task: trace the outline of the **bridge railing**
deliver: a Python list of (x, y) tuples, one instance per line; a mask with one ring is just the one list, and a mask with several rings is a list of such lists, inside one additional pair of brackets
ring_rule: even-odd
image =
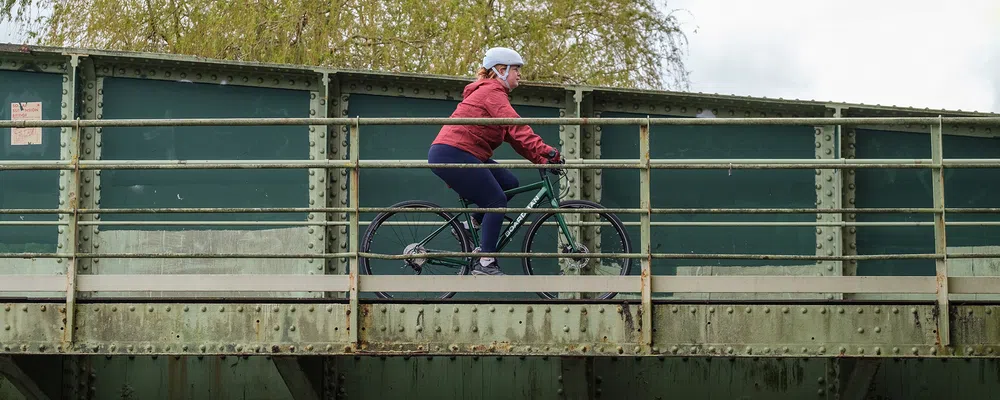
[[(789, 293), (912, 293), (935, 294), (939, 306), (947, 310), (950, 294), (965, 293), (1000, 294), (1000, 277), (949, 277), (946, 260), (960, 258), (995, 258), (995, 253), (948, 253), (945, 244), (946, 225), (1000, 225), (997, 221), (946, 222), (947, 213), (999, 213), (1000, 208), (946, 208), (944, 200), (944, 168), (990, 168), (1000, 166), (999, 159), (944, 159), (942, 145), (942, 125), (1000, 125), (1000, 117), (895, 117), (889, 118), (565, 118), (479, 119), (423, 118), (307, 118), (0, 121), (1, 128), (60, 127), (72, 128), (73, 159), (57, 161), (0, 161), (0, 170), (60, 170), (70, 174), (70, 187), (79, 187), (81, 170), (240, 169), (350, 169), (349, 207), (261, 208), (178, 208), (88, 209), (79, 207), (79, 197), (73, 189), (68, 203), (57, 209), (1, 209), (2, 214), (59, 214), (69, 217), (59, 221), (0, 221), (0, 225), (58, 225), (68, 230), (70, 246), (53, 253), (5, 253), (2, 258), (53, 258), (66, 261), (65, 275), (6, 275), (0, 282), (0, 292), (65, 292), (70, 322), (78, 291), (181, 291), (190, 292), (247, 291), (302, 291), (347, 292), (352, 318), (357, 318), (359, 293), (397, 291), (422, 292), (450, 291), (467, 292), (640, 292), (643, 315), (652, 315), (652, 293), (666, 292)], [(637, 126), (638, 153), (634, 159), (596, 160), (568, 160), (561, 169), (633, 169), (639, 171), (639, 207), (600, 209), (604, 212), (639, 215), (640, 235), (636, 251), (622, 254), (590, 253), (591, 257), (610, 255), (640, 260), (639, 276), (514, 276), (492, 277), (460, 276), (359, 276), (359, 259), (404, 259), (398, 254), (360, 253), (360, 213), (410, 210), (387, 207), (361, 207), (358, 184), (361, 168), (540, 168), (527, 162), (472, 165), (445, 165), (411, 161), (362, 160), (359, 154), (362, 127), (368, 125), (622, 125)], [(932, 170), (933, 208), (785, 208), (689, 209), (652, 207), (649, 178), (653, 169), (860, 169), (864, 168), (925, 169)], [(731, 222), (724, 225), (821, 226), (934, 226), (934, 253), (843, 255), (653, 253), (651, 226), (667, 224), (686, 225), (724, 224), (701, 222), (652, 222), (652, 215), (691, 212), (729, 214), (920, 213), (933, 214), (934, 222)], [(650, 127), (656, 125), (789, 125), (810, 126), (911, 125), (927, 125), (932, 157), (924, 159), (653, 159), (650, 153)], [(80, 160), (79, 149), (81, 130), (88, 127), (197, 126), (266, 126), (271, 125), (349, 125), (350, 157), (346, 160), (178, 160), (158, 161)], [(112, 253), (78, 252), (77, 227), (87, 225), (148, 225), (217, 225), (348, 226), (350, 244), (347, 253)], [(782, 276), (653, 276), (650, 264), (659, 259), (842, 260), (934, 259), (936, 264), (936, 276), (838, 276), (828, 277)], [(76, 260), (96, 258), (174, 258), (316, 259), (349, 258), (350, 275), (249, 274), (245, 275), (77, 275)], [(164, 213), (196, 213), (349, 213), (346, 221), (138, 221), (83, 221), (80, 217), (87, 214)], [(461, 256), (523, 257), (528, 254), (512, 252), (488, 253), (451, 252), (421, 255), (426, 258)], [(439, 211), (539, 212), (523, 208), (447, 208)], [(651, 318), (642, 319), (643, 342), (651, 341)], [(588, 209), (544, 209), (548, 212), (577, 214), (596, 212)], [(948, 318), (939, 318), (939, 332), (948, 332)], [(529, 253), (533, 257), (562, 257), (561, 253)]]

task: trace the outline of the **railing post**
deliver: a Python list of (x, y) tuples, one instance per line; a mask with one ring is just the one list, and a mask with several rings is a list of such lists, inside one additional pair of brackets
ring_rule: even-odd
[(358, 313), (359, 303), (358, 294), (360, 276), (359, 271), (359, 222), (360, 218), (359, 207), (359, 180), (360, 172), (359, 161), (360, 155), (359, 124), (356, 117), (349, 129), (349, 152), (352, 165), (351, 170), (349, 195), (350, 199), (350, 206), (353, 210), (350, 222), (348, 239), (350, 244), (351, 255), (349, 268), (350, 272), (348, 320), (347, 325), (350, 332), (351, 343), (355, 346), (359, 346), (360, 319)]
[(936, 282), (938, 314), (937, 320), (938, 344), (944, 348), (950, 345), (950, 314), (947, 263), (947, 251), (945, 225), (945, 207), (943, 153), (943, 127), (939, 117), (938, 124), (932, 124), (931, 128), (932, 186), (934, 214), (934, 236), (936, 259)]
[(79, 119), (77, 125), (72, 128), (72, 135), (70, 143), (76, 154), (71, 160), (73, 165), (69, 201), (69, 206), (72, 211), (67, 229), (70, 244), (69, 253), (69, 259), (66, 266), (66, 306), (64, 334), (65, 340), (65, 348), (68, 350), (72, 349), (74, 338), (77, 265), (78, 240), (79, 202), (79, 185), (81, 171), (79, 167), (79, 152), (80, 134)]
[(66, 278), (64, 336), (64, 346), (65, 350), (71, 350), (74, 342), (75, 324), (76, 279), (78, 266), (79, 236), (78, 226), (79, 218), (79, 207), (81, 187), (81, 171), (79, 167), (79, 163), (82, 138), (79, 118), (74, 118), (76, 111), (75, 105), (76, 77), (80, 60), (78, 55), (71, 55), (69, 72), (65, 76), (63, 87), (64, 91), (64, 106), (63, 119), (75, 119), (75, 125), (70, 128), (63, 128), (63, 143), (65, 147), (62, 158), (69, 161), (73, 167), (71, 171), (60, 170), (62, 190), (66, 191), (65, 204), (72, 212), (69, 216), (68, 225), (63, 228), (65, 241), (63, 252), (69, 254), (66, 264)]
[(641, 328), (642, 347), (652, 346), (652, 319), (651, 290), (651, 210), (650, 181), (651, 176), (650, 161), (650, 127), (647, 116), (647, 122), (640, 126), (640, 136), (639, 140), (640, 154), (639, 159), (643, 167), (640, 171), (640, 208), (645, 209), (646, 213), (640, 214), (641, 222), (641, 232), (640, 237), (642, 258), (641, 265), (641, 303), (642, 307)]

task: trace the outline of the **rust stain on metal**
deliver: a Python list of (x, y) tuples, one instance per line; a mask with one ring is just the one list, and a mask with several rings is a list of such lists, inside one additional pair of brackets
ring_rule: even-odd
[(167, 385), (168, 398), (173, 399), (187, 398), (186, 389), (188, 387), (187, 378), (187, 358), (172, 357), (168, 357), (168, 380)]
[[(629, 303), (625, 302), (619, 307), (619, 311), (623, 319), (625, 326), (624, 325), (625, 334), (628, 339), (626, 340), (634, 340), (634, 335), (636, 323), (633, 320), (630, 308)], [(641, 323), (641, 307), (638, 314), (639, 319), (640, 318), (639, 322)]]

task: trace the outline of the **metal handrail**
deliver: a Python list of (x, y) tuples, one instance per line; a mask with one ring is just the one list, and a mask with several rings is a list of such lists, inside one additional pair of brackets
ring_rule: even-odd
[[(560, 168), (575, 169), (638, 169), (640, 177), (640, 207), (597, 210), (565, 209), (528, 210), (521, 208), (440, 208), (449, 211), (589, 213), (606, 212), (639, 215), (640, 234), (637, 253), (613, 255), (641, 260), (640, 277), (539, 277), (529, 285), (553, 291), (581, 291), (612, 286), (617, 290), (631, 287), (641, 294), (643, 315), (652, 315), (651, 296), (655, 285), (670, 285), (678, 280), (667, 277), (652, 278), (651, 263), (655, 259), (835, 260), (931, 259), (936, 263), (936, 277), (897, 280), (862, 277), (788, 277), (783, 281), (804, 283), (795, 291), (872, 291), (873, 282), (880, 282), (888, 290), (936, 293), (938, 306), (947, 309), (950, 282), (955, 282), (961, 292), (977, 290), (1000, 294), (1000, 285), (970, 284), (967, 278), (949, 278), (946, 263), (949, 258), (999, 257), (988, 253), (949, 254), (944, 246), (946, 225), (993, 225), (993, 221), (946, 222), (947, 212), (998, 213), (998, 208), (948, 208), (944, 207), (943, 170), (947, 168), (1000, 168), (1000, 159), (943, 159), (942, 125), (1000, 125), (1000, 117), (940, 117), (832, 118), (371, 118), (246, 118), (0, 121), (0, 127), (72, 127), (71, 145), (79, 147), (82, 127), (202, 126), (349, 125), (350, 155), (348, 160), (80, 160), (76, 156), (60, 161), (0, 161), (0, 170), (73, 170), (72, 184), (78, 185), (81, 170), (146, 169), (244, 169), (339, 168), (351, 170), (350, 208), (295, 208), (143, 209), (83, 210), (72, 200), (70, 210), (16, 209), (0, 210), (0, 214), (69, 214), (69, 221), (2, 221), (2, 225), (70, 225), (70, 231), (81, 225), (140, 225), (147, 221), (80, 221), (80, 216), (94, 214), (224, 212), (240, 213), (293, 212), (348, 213), (349, 252), (333, 253), (291, 254), (155, 253), (3, 253), (0, 258), (68, 258), (65, 289), (68, 309), (72, 308), (77, 289), (76, 260), (88, 258), (276, 258), (314, 259), (349, 258), (351, 271), (343, 287), (344, 279), (327, 280), (334, 290), (347, 290), (350, 305), (349, 326), (358, 326), (358, 293), (381, 287), (419, 291), (457, 280), (444, 279), (430, 284), (426, 278), (387, 279), (383, 277), (361, 277), (358, 272), (360, 257), (398, 259), (405, 256), (359, 252), (360, 213), (364, 212), (401, 211), (429, 211), (360, 206), (357, 182), (362, 168), (494, 168), (533, 169), (539, 167), (523, 161), (475, 165), (433, 164), (412, 160), (360, 160), (360, 125), (624, 125), (639, 126), (639, 154), (637, 159), (570, 161)], [(650, 196), (650, 173), (655, 169), (853, 169), (858, 168), (907, 168), (932, 170), (934, 207), (866, 209), (844, 208), (679, 209), (653, 208)], [(693, 224), (724, 224), (717, 222), (674, 222), (652, 221), (652, 215), (684, 213), (755, 213), (759, 214), (892, 212), (933, 214), (934, 221), (845, 223), (766, 222), (773, 225), (810, 226), (934, 226), (935, 253), (855, 255), (681, 254), (651, 252), (651, 227)], [(931, 154), (929, 159), (674, 159), (651, 159), (649, 144), (651, 126), (690, 126), (721, 125), (887, 126), (916, 125), (930, 130)], [(156, 282), (119, 276), (82, 276), (81, 286), (109, 290), (156, 290)], [(462, 290), (523, 291), (526, 277), (496, 277), (486, 284), (462, 276)], [(749, 277), (694, 277), (687, 279), (700, 289), (755, 292), (756, 284), (749, 291), (731, 288)], [(52, 276), (17, 275), (6, 284), (0, 282), (0, 290), (54, 288)], [(562, 257), (561, 253), (439, 253), (425, 257), (488, 255), (499, 257)], [(241, 280), (243, 287), (266, 288), (271, 277), (265, 275)], [(281, 225), (287, 222), (213, 221), (217, 225)], [(642, 343), (649, 346), (652, 338), (651, 318), (643, 318)], [(295, 222), (295, 225), (322, 226), (345, 223), (338, 221)], [(938, 334), (947, 339), (948, 319), (939, 319)], [(203, 285), (199, 288), (226, 290), (229, 285)], [(73, 232), (69, 249), (76, 249), (78, 239)], [(182, 225), (191, 221), (171, 221), (163, 224)], [(74, 326), (71, 312), (67, 315), (67, 326)], [(166, 286), (179, 288), (177, 278)], [(357, 340), (357, 328), (351, 331), (352, 340)], [(323, 288), (321, 284), (311, 283), (310, 289)], [(744, 222), (739, 224), (760, 224), (765, 222)]]
[[(0, 214), (71, 214), (71, 221), (0, 221), (0, 225), (201, 225), (320, 226), (347, 225), (356, 230), (361, 223), (359, 213), (394, 212), (550, 212), (576, 214), (603, 212), (639, 215), (641, 228), (639, 243), (649, 245), (651, 226), (935, 226), (935, 237), (942, 236), (945, 225), (997, 225), (995, 221), (945, 222), (944, 213), (998, 213), (996, 208), (947, 208), (941, 205), (930, 208), (743, 208), (654, 208), (650, 203), (638, 208), (578, 209), (473, 208), (448, 207), (415, 210), (386, 207), (364, 207), (352, 202), (353, 207), (306, 208), (194, 208), (94, 209), (3, 209)], [(0, 127), (70, 127), (77, 138), (84, 127), (320, 125), (349, 125), (351, 146), (359, 146), (358, 137), (361, 125), (638, 125), (644, 133), (640, 138), (641, 145), (648, 148), (649, 127), (656, 125), (805, 125), (809, 126), (906, 125), (924, 125), (932, 131), (931, 139), (937, 152), (927, 159), (655, 159), (646, 153), (635, 159), (570, 160), (560, 168), (584, 170), (597, 169), (638, 169), (643, 173), (640, 185), (649, 186), (648, 174), (651, 169), (817, 169), (906, 168), (924, 169), (1000, 167), (1000, 159), (944, 159), (940, 153), (940, 130), (943, 124), (970, 125), (1000, 125), (1000, 117), (926, 117), (836, 118), (534, 118), (501, 119), (481, 118), (244, 118), (0, 121)], [(0, 161), (0, 170), (31, 170), (54, 169), (64, 170), (223, 169), (291, 169), (304, 168), (325, 169), (338, 168), (349, 169), (354, 173), (363, 168), (491, 168), (536, 169), (537, 165), (521, 160), (502, 160), (497, 164), (432, 164), (419, 160), (361, 160), (356, 153), (347, 160), (91, 160)], [(768, 214), (917, 213), (934, 215), (937, 221), (845, 222), (805, 222), (801, 221), (679, 222), (652, 221), (651, 215), (682, 214)], [(350, 219), (338, 221), (78, 221), (79, 216), (96, 214), (195, 213), (350, 213)], [(931, 254), (891, 254), (839, 256), (746, 254), (672, 254), (641, 251), (617, 256), (643, 260), (643, 274), (648, 273), (649, 263), (654, 259), (707, 259), (807, 260), (944, 259), (975, 256), (996, 257), (991, 254), (950, 254), (941, 250)], [(237, 254), (99, 253), (7, 253), (0, 258), (243, 258), (351, 258), (354, 263), (360, 257), (396, 259), (404, 256), (350, 252), (343, 253), (283, 254)], [(444, 253), (427, 257), (467, 256), (472, 253)], [(559, 257), (560, 253), (531, 253), (532, 257)], [(524, 257), (522, 253), (497, 253), (498, 257)], [(356, 291), (360, 277), (352, 276), (351, 281)]]

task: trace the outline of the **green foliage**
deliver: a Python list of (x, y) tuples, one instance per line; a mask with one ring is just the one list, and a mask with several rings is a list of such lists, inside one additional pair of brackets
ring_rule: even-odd
[(687, 88), (688, 77), (681, 58), (685, 37), (674, 15), (661, 12), (667, 6), (654, 0), (543, 0), (528, 2), (512, 2), (497, 0), (318, 0), (309, 1), (271, 0), (219, 1), (214, 0), (0, 0), (0, 18), (12, 17), (12, 6), (26, 4), (51, 10), (52, 14), (40, 19), (37, 44), (193, 55), (220, 59), (329, 66), (342, 68), (468, 76), (473, 74), (486, 48), (503, 45), (519, 50), (529, 63), (523, 70), (525, 80), (572, 84), (606, 85), (635, 88)]

